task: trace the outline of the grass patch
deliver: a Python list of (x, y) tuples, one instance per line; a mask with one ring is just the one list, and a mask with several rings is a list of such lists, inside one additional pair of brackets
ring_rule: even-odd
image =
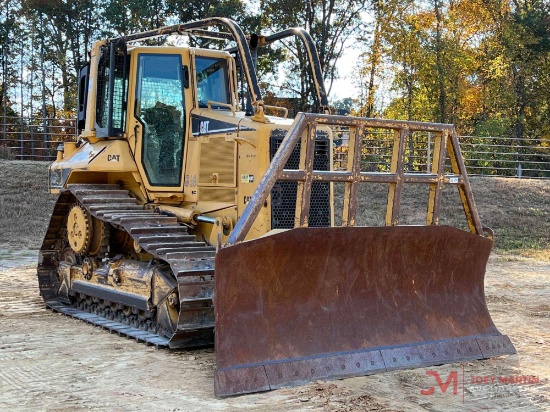
[[(495, 249), (501, 253), (550, 260), (550, 180), (498, 178), (484, 178), (476, 177), (470, 179), (477, 206), (483, 225), (492, 228), (495, 232)], [(0, 249), (38, 249), (42, 241), (56, 197), (47, 192), (47, 175), (48, 163), (42, 162), (0, 160), (0, 173), (2, 177), (2, 191), (0, 195)], [(360, 189), (360, 201), (358, 209), (357, 225), (383, 226), (387, 192), (387, 185), (379, 184), (361, 184)], [(423, 224), (428, 196), (428, 187), (424, 185), (405, 185), (401, 210), (401, 224)], [(445, 224), (466, 229), (466, 222), (456, 188), (449, 186), (444, 189), (442, 214), (440, 224)], [(335, 198), (341, 200), (344, 189), (343, 185), (335, 185)], [(340, 223), (342, 204), (336, 201), (336, 223)]]
[[(525, 256), (550, 259), (550, 180), (524, 180), (508, 178), (488, 178), (474, 177), (470, 180), (482, 225), (493, 229), (495, 233), (495, 249), (501, 253), (512, 253)], [(379, 184), (375, 185), (360, 185), (360, 199), (358, 209), (357, 224), (362, 225), (379, 226), (383, 224), (388, 186)], [(428, 186), (408, 184), (404, 186), (402, 197), (400, 223), (409, 225), (425, 224), (428, 193)], [(446, 186), (443, 192), (441, 224), (467, 229), (467, 223), (456, 187)], [(335, 187), (335, 198), (341, 198), (343, 194), (343, 185)], [(336, 207), (336, 213), (341, 213), (341, 207)]]

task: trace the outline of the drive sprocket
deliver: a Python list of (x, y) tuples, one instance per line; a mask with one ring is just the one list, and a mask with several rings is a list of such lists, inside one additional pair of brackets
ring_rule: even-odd
[(93, 229), (92, 222), (92, 216), (79, 204), (74, 204), (70, 210), (67, 220), (67, 234), (69, 245), (74, 252), (78, 254), (84, 254), (88, 252), (92, 238), (92, 233)]

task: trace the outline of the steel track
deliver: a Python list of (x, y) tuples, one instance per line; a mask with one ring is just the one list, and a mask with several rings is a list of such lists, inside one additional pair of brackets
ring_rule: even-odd
[[(168, 346), (172, 347), (195, 346), (213, 343), (214, 316), (213, 301), (215, 248), (197, 240), (195, 236), (188, 233), (187, 228), (178, 224), (176, 218), (162, 215), (151, 210), (147, 210), (126, 190), (121, 190), (118, 185), (95, 184), (77, 184), (68, 186), (67, 190), (62, 191), (55, 206), (41, 250), (41, 260), (38, 266), (38, 276), (41, 295), (50, 309), (104, 328), (120, 335), (124, 335), (158, 347)], [(64, 235), (66, 217), (71, 205), (76, 202), (80, 203), (91, 215), (116, 228), (124, 231), (148, 253), (154, 258), (164, 261), (170, 265), (179, 294), (180, 314), (176, 333), (169, 338), (75, 308), (57, 298), (57, 286), (53, 279), (56, 269), (55, 258), (59, 253), (58, 246)]]
[(144, 330), (127, 325), (127, 324), (111, 320), (95, 314), (86, 312), (65, 304), (57, 300), (46, 301), (47, 307), (53, 311), (73, 318), (78, 319), (102, 328), (118, 335), (136, 339), (138, 342), (142, 342), (148, 345), (152, 345), (158, 348), (168, 347), (170, 339)]

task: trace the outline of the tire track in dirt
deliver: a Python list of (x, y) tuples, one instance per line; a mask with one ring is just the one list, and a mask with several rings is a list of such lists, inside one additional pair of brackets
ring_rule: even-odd
[[(548, 410), (550, 389), (548, 363), (550, 335), (548, 303), (550, 264), (533, 261), (505, 262), (492, 258), (488, 271), (487, 282), (488, 303), (495, 323), (502, 332), (508, 334), (516, 346), (520, 355), (465, 363), (465, 404), (461, 404), (462, 382), (458, 382), (458, 394), (454, 396), (452, 386), (443, 394), (426, 371), (435, 369), (444, 381), (453, 370), (461, 373), (461, 364), (448, 365), (328, 382), (320, 382), (295, 388), (286, 388), (270, 392), (220, 400), (213, 397), (213, 377), (215, 357), (212, 349), (173, 352), (151, 348), (84, 323), (46, 310), (38, 295), (34, 267), (0, 269), (0, 410), (76, 411), (91, 410), (126, 411), (143, 410), (168, 411), (190, 411), (246, 409), (263, 411), (304, 410), (358, 411), (362, 410), (393, 411), (417, 410), (432, 411), (514, 410), (537, 411)], [(541, 383), (524, 385), (472, 384), (466, 381), (473, 376), (512, 376), (523, 375), (539, 375)], [(431, 396), (422, 396), (419, 391), (434, 386), (439, 390)]]
[[(282, 397), (263, 394), (217, 401), (213, 396), (213, 373), (215, 362), (213, 349), (174, 352), (160, 351), (118, 336), (76, 320), (46, 310), (39, 297), (35, 279), (34, 268), (17, 268), (0, 272), (0, 361), (2, 366), (0, 377), (0, 410), (65, 410), (69, 411), (88, 410), (205, 410), (244, 409), (271, 410), (273, 401)], [(301, 404), (289, 395), (275, 402), (289, 410), (302, 409)]]

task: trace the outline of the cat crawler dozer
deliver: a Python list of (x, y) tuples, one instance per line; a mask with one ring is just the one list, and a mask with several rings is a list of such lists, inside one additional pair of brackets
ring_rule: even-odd
[[(318, 56), (310, 36), (302, 29), (291, 29), (268, 36), (246, 36), (234, 21), (223, 18), (214, 18), (96, 42), (79, 76), (78, 141), (65, 143), (49, 171), (50, 191), (59, 195), (40, 253), (38, 279), (42, 297), (49, 308), (158, 347), (185, 348), (216, 344), (215, 394), (222, 396), (265, 390), (322, 379), (338, 378), (515, 353), (510, 340), (496, 329), (487, 310), (484, 294), (484, 272), (493, 241), (491, 231), (481, 227), (454, 129), (451, 125), (336, 116), (329, 114)], [(257, 50), (287, 36), (296, 36), (308, 57), (318, 113), (300, 113), (291, 121), (285, 108), (264, 104), (254, 65)], [(429, 188), (424, 226), (399, 226), (403, 187), (414, 184)], [(457, 186), (469, 231), (440, 225), (443, 186)], [(142, 41), (160, 36), (178, 34), (230, 44), (225, 50), (142, 46)], [(361, 226), (359, 217), (376, 199), (360, 195), (371, 184), (387, 185), (386, 213), (378, 226)], [(372, 145), (378, 133), (392, 134), (387, 169), (369, 170), (369, 157), (379, 149)], [(429, 134), (427, 167), (423, 171), (409, 168), (414, 133)], [(338, 170), (333, 169), (335, 134), (349, 136)]]

